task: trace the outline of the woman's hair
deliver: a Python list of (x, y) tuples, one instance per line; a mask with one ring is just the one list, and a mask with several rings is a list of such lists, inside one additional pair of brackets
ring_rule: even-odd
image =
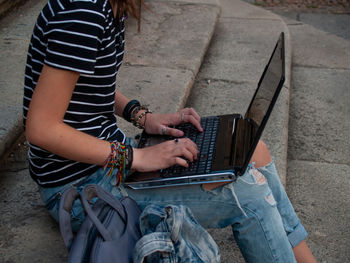
[(113, 6), (117, 5), (117, 15), (120, 19), (124, 14), (126, 14), (130, 15), (137, 19), (138, 23), (138, 31), (140, 32), (141, 12), (141, 6), (144, 5), (145, 7), (144, 0), (111, 0)]
[(141, 16), (141, 5), (144, 5), (144, 0), (111, 0), (111, 1), (113, 5), (117, 5), (117, 15), (120, 17), (126, 13), (132, 16), (138, 20), (140, 20)]

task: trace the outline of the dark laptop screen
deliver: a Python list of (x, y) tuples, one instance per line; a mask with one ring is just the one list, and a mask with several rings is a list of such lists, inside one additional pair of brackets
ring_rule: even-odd
[[(245, 129), (244, 144), (245, 151), (243, 151), (241, 162), (243, 164), (241, 173), (243, 173), (247, 166), (253, 154), (255, 148), (261, 136), (268, 119), (282, 87), (285, 79), (284, 35), (284, 33), (282, 32), (269, 61), (259, 81), (257, 89), (245, 115), (244, 119), (249, 121), (249, 126), (244, 125)], [(245, 132), (249, 129), (249, 133)]]
[(246, 113), (245, 118), (252, 120), (259, 127), (262, 123), (264, 118), (267, 114), (274, 99), (275, 94), (284, 75), (284, 60), (283, 35), (282, 33), (276, 45), (274, 52), (271, 57), (269, 62), (265, 69), (265, 71), (260, 80), (258, 85), (259, 87), (256, 92)]

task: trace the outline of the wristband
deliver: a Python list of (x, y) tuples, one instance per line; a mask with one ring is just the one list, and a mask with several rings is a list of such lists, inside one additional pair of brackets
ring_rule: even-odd
[(126, 165), (126, 169), (130, 170), (132, 165), (133, 159), (133, 148), (129, 145), (125, 146), (127, 147)]
[(131, 115), (133, 111), (136, 107), (140, 107), (141, 105), (139, 101), (137, 100), (132, 100), (128, 102), (123, 111), (123, 118), (129, 122), (131, 122), (131, 119), (132, 115)]

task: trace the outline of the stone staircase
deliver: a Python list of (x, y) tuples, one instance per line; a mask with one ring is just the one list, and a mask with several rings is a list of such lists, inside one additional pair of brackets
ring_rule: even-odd
[[(174, 112), (186, 105), (194, 107), (201, 115), (222, 114), (236, 112), (244, 113), (280, 32), (284, 31), (286, 35), (286, 67), (287, 79), (263, 137), (276, 157), (276, 164), (283, 182), (286, 176), (291, 50), (289, 32), (284, 22), (276, 15), (238, 0), (180, 0), (176, 1), (162, 0), (152, 0), (147, 2), (151, 11), (144, 11), (141, 27), (141, 33), (137, 33), (137, 23), (131, 19), (127, 22), (127, 32), (125, 61), (118, 76), (117, 84), (119, 90), (128, 97), (149, 104), (154, 112)], [(2, 92), (0, 107), (0, 154), (3, 158), (0, 170), (0, 199), (2, 203), (0, 210), (0, 230), (4, 234), (0, 246), (0, 257), (6, 262), (10, 260), (17, 262), (64, 262), (66, 254), (56, 223), (51, 220), (41, 202), (34, 183), (28, 175), (23, 144), (23, 131), (21, 122), (23, 79), (27, 47), (32, 28), (36, 18), (46, 0), (33, 0), (25, 2), (20, 8), (11, 10), (1, 21), (0, 28), (1, 61), (0, 66), (0, 88)], [(244, 262), (237, 248), (232, 249), (232, 237), (231, 229), (209, 230), (220, 246), (224, 262)], [(128, 123), (120, 121), (120, 125), (127, 134), (135, 135), (137, 131)]]

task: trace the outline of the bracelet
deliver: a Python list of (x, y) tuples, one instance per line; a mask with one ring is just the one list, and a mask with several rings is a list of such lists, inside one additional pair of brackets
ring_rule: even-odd
[[(144, 129), (145, 128), (145, 124), (146, 118), (143, 124), (140, 123), (140, 121), (146, 114), (151, 113), (153, 112), (150, 110), (145, 106), (139, 106), (135, 108), (134, 108), (131, 114), (131, 120), (134, 126), (140, 129)], [(140, 114), (136, 119), (136, 117), (137, 113), (141, 110), (146, 110)]]
[(131, 118), (133, 110), (137, 107), (141, 106), (140, 102), (136, 100), (132, 100), (128, 102), (124, 109), (122, 114), (124, 119), (128, 121), (129, 122), (131, 122)]
[(110, 168), (110, 170), (108, 174), (108, 177), (112, 175), (114, 169), (117, 168), (116, 182), (116, 186), (117, 186), (126, 179), (126, 170), (131, 168), (133, 157), (133, 150), (131, 146), (123, 144), (124, 143), (114, 142), (110, 142), (111, 151), (108, 157), (103, 165), (103, 169)]
[(133, 159), (133, 148), (129, 145), (125, 146), (127, 147), (127, 156), (126, 161), (127, 159), (126, 169), (130, 170), (132, 165)]

